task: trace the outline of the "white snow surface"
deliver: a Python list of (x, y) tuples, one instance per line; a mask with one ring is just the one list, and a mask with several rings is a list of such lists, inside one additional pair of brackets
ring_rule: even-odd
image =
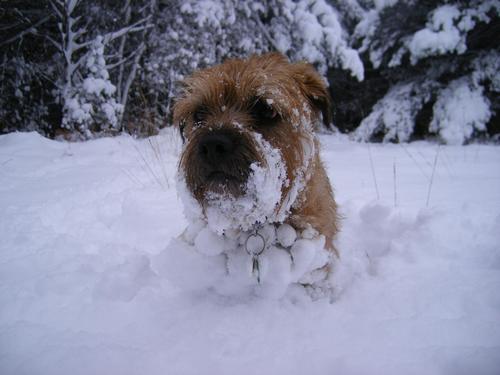
[[(342, 255), (334, 275), (338, 287), (335, 301), (303, 299), (300, 294), (276, 300), (258, 296), (222, 296), (214, 291), (186, 291), (172, 283), (158, 261), (169, 242), (183, 232), (187, 224), (174, 184), (179, 146), (174, 134), (169, 130), (157, 137), (139, 141), (127, 136), (74, 143), (50, 141), (34, 133), (16, 133), (0, 136), (0, 374), (314, 374), (498, 374), (500, 355), (500, 147), (471, 144), (467, 146), (439, 146), (427, 143), (370, 145), (354, 143), (338, 136), (322, 135), (323, 157), (344, 220), (336, 245)], [(186, 280), (193, 280), (205, 265), (184, 263), (175, 272)], [(199, 237), (198, 246), (208, 239)], [(435, 173), (432, 165), (437, 154)]]

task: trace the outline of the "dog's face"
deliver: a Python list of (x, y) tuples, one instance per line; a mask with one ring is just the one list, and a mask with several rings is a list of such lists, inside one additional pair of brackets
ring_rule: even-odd
[(184, 92), (174, 105), (174, 123), (178, 124), (185, 142), (179, 167), (188, 189), (203, 207), (209, 194), (217, 194), (237, 198), (245, 195), (249, 179), (257, 165), (268, 169), (274, 161), (266, 155), (276, 149), (284, 166), (285, 177), (281, 182), (281, 196), (275, 208), (279, 208), (294, 186), (294, 181), (306, 178), (315, 149), (313, 130), (322, 113), (323, 119), (328, 124), (329, 95), (321, 78), (309, 64), (291, 64), (281, 54), (268, 54), (263, 56), (254, 56), (247, 60), (230, 60), (220, 65), (196, 72), (184, 82)]

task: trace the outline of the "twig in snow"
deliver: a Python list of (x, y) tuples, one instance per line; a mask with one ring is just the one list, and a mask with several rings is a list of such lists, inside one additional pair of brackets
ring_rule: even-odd
[(433, 167), (432, 171), (431, 178), (429, 185), (427, 197), (426, 207), (428, 207), (430, 199), (433, 182), (436, 168), (439, 154), (441, 145), (438, 145), (438, 146), (434, 160)]
[(155, 171), (152, 168), (150, 164), (146, 159), (144, 155), (138, 147), (134, 144), (134, 147), (142, 160), (145, 166), (147, 171), (149, 172), (156, 182), (160, 187), (165, 188), (162, 183), (159, 177)]
[(446, 151), (446, 149), (445, 148), (441, 154), (441, 163), (445, 168), (450, 178), (455, 178), (453, 170), (452, 163)]
[(370, 144), (368, 142), (368, 151), (369, 155), (370, 163), (372, 174), (373, 179), (377, 197), (377, 200), (380, 200), (380, 198), (378, 186), (375, 173), (372, 155), (371, 152)]
[(6, 165), (8, 163), (14, 159), (10, 158), (6, 160), (1, 163), (2, 166)]
[(432, 166), (431, 162), (429, 162), (418, 147), (417, 148), (417, 152), (421, 158), (422, 158), (425, 163), (426, 164), (430, 167)]
[(410, 158), (418, 168), (419, 170), (426, 179), (427, 180), (429, 180), (429, 178), (425, 172), (417, 161), (407, 148), (401, 143), (399, 143), (399, 144)]
[(476, 163), (477, 165), (478, 156), (480, 148), (480, 144), (478, 143), (477, 142), (476, 147), (474, 158), (474, 163)]
[(363, 251), (365, 252), (365, 255), (368, 261), (368, 270), (367, 268), (368, 273), (372, 276), (375, 276), (377, 272), (376, 271), (376, 267), (375, 262), (370, 255), (369, 255), (367, 251)]
[(140, 179), (131, 172), (124, 168), (122, 168), (123, 173), (129, 178), (132, 183), (139, 185), (143, 188), (145, 188), (145, 186)]
[(396, 159), (394, 159), (393, 164), (393, 181), (394, 187), (393, 185), (394, 195), (394, 207), (397, 207), (397, 182), (396, 178), (397, 174), (396, 169)]
[(154, 155), (164, 179), (166, 184), (165, 188), (168, 189), (170, 184), (169, 185), (169, 180), (165, 168), (165, 164), (166, 164), (164, 156), (162, 152), (162, 148), (156, 138), (154, 142), (153, 143), (152, 138), (149, 138), (148, 141), (153, 151), (153, 155)]

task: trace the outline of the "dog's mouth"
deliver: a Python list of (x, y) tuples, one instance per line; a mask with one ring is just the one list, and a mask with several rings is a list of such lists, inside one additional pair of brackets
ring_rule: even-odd
[(210, 181), (222, 183), (226, 183), (232, 180), (237, 180), (235, 179), (237, 178), (230, 174), (226, 173), (222, 171), (213, 171), (206, 177), (207, 181)]
[(239, 196), (243, 193), (245, 178), (242, 176), (236, 176), (227, 172), (219, 170), (215, 170), (207, 174), (205, 178), (205, 188), (206, 192), (211, 192), (219, 194), (229, 194), (235, 197)]

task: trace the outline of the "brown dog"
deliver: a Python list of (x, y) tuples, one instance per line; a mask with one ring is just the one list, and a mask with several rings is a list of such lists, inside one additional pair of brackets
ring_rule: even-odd
[(259, 196), (268, 194), (267, 190), (259, 190), (260, 182), (254, 182), (257, 195), (253, 206), (269, 204), (260, 216), (249, 209), (248, 213), (236, 218), (245, 231), (253, 224), (286, 222), (299, 231), (311, 227), (326, 237), (326, 249), (336, 252), (332, 241), (338, 230), (337, 208), (328, 178), (319, 156), (319, 144), (314, 134), (315, 129), (322, 118), (328, 126), (329, 120), (330, 98), (324, 82), (311, 65), (303, 63), (290, 64), (285, 57), (275, 52), (261, 56), (253, 56), (246, 60), (234, 59), (217, 66), (196, 72), (184, 81), (184, 90), (174, 107), (174, 121), (178, 126), (186, 143), (181, 156), (180, 173), (188, 190), (202, 208), (206, 208), (213, 194), (234, 199), (245, 195), (249, 178), (258, 166), (277, 170), (275, 181), (279, 186), (278, 199), (259, 201)]

